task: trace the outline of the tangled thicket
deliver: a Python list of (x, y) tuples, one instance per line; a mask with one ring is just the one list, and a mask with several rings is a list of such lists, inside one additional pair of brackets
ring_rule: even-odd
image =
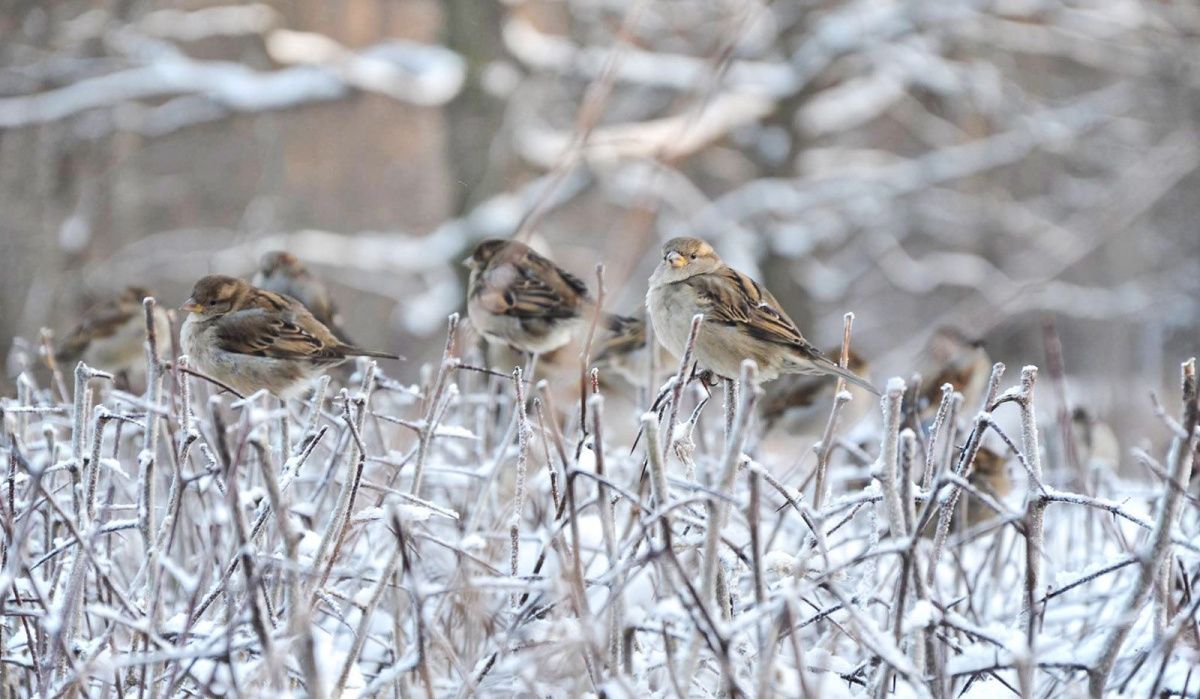
[[(144, 396), (116, 390), (107, 375), (79, 364), (72, 387), (57, 370), (46, 387), (23, 374), (17, 397), (4, 399), (0, 680), (4, 696), (139, 695), (461, 696), (609, 694), (837, 696), (898, 693), (949, 698), (976, 687), (991, 695), (1055, 696), (1128, 690), (1139, 696), (1195, 692), (1200, 518), (1187, 486), (1196, 451), (1197, 398), (1194, 360), (1183, 365), (1183, 417), (1161, 416), (1174, 441), (1163, 461), (1137, 454), (1158, 480), (1135, 484), (1087, 476), (1043, 455), (1035, 409), (1036, 367), (1024, 367), (1015, 386), (1001, 391), (1005, 367), (997, 363), (979, 414), (949, 389), (929, 429), (906, 427), (903, 381), (886, 386), (869, 487), (841, 476), (863, 452), (839, 439), (838, 413), (851, 396), (839, 392), (822, 440), (784, 453), (756, 453), (754, 366), (726, 390), (726, 420), (699, 419), (707, 388), (669, 381), (656, 412), (607, 411), (596, 373), (581, 403), (557, 406), (546, 384), (477, 371), (457, 341), (453, 317), (443, 359), (418, 385), (404, 386), (364, 363), (336, 394), (324, 378), (309, 400), (285, 405), (265, 396), (233, 397), (175, 364), (151, 362)], [(986, 432), (1010, 446), (1027, 485), (1023, 497), (998, 500), (974, 488), (967, 476)], [(976, 499), (997, 516), (967, 529), (951, 517), (959, 499)], [(604, 436), (613, 426), (641, 427), (636, 446)], [(1019, 413), (1019, 434), (1006, 434), (992, 414)]]

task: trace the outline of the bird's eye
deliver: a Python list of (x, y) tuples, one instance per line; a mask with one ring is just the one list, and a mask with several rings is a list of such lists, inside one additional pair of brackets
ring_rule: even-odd
[(697, 259), (697, 255), (693, 253), (693, 254), (690, 255), (690, 259), (694, 260)]

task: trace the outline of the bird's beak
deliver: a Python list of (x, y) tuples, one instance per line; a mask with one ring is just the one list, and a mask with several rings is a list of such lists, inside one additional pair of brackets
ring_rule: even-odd
[(202, 313), (204, 309), (204, 306), (194, 301), (194, 299), (189, 298), (181, 307), (182, 310), (192, 313)]
[(462, 260), (461, 264), (465, 267), (469, 269), (473, 269), (475, 265), (474, 258), (473, 256), (468, 256)]
[(681, 268), (687, 264), (687, 258), (678, 252), (672, 251), (666, 256), (666, 260), (671, 267), (676, 268)]

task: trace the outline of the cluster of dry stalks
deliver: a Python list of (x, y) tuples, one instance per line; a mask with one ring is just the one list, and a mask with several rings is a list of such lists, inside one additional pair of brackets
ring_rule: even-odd
[[(929, 432), (902, 428), (904, 381), (892, 379), (883, 398), (873, 485), (848, 487), (841, 478), (838, 413), (851, 396), (839, 392), (822, 441), (782, 455), (754, 454), (755, 368), (748, 362), (738, 385), (725, 386), (725, 421), (700, 419), (708, 388), (672, 380), (657, 412), (606, 415), (600, 377), (592, 373), (579, 407), (560, 412), (546, 384), (469, 370), (452, 316), (443, 361), (414, 386), (401, 385), (366, 364), (335, 394), (325, 378), (308, 401), (285, 406), (265, 396), (233, 397), (185, 370), (186, 363), (159, 364), (151, 333), (147, 392), (136, 396), (112, 388), (107, 375), (79, 364), (71, 388), (57, 370), (47, 388), (22, 375), (17, 397), (3, 399), (3, 572), (0, 576), (0, 692), (5, 696), (278, 696), (613, 695), (839, 696), (899, 693), (921, 696), (1057, 696), (1130, 690), (1140, 696), (1194, 692), (1200, 546), (1196, 501), (1186, 490), (1196, 452), (1197, 396), (1194, 361), (1183, 365), (1183, 418), (1161, 417), (1175, 438), (1164, 462), (1138, 455), (1160, 478), (1137, 493), (1080, 492), (1057, 489), (1076, 475), (1042, 456), (1034, 396), (1038, 370), (1025, 366), (1016, 385), (1003, 391), (1004, 365), (997, 364), (976, 417), (949, 388)], [(981, 492), (966, 478), (986, 432), (1010, 445), (1028, 483), (1022, 510)], [(955, 502), (968, 497), (998, 514), (970, 529), (954, 524)], [(803, 478), (786, 467), (811, 447), (814, 492), (802, 493)], [(641, 427), (635, 447), (604, 437), (615, 427)], [(1006, 435), (993, 415), (1017, 410), (1021, 433)]]

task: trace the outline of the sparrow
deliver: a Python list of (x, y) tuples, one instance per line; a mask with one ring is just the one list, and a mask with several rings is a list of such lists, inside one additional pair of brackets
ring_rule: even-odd
[(992, 367), (992, 363), (982, 341), (968, 336), (959, 329), (951, 327), (940, 327), (928, 343), (926, 369), (920, 374), (923, 378), (921, 392), (917, 404), (924, 420), (932, 419), (941, 401), (941, 387), (948, 382), (955, 390), (963, 395), (962, 412), (971, 414), (977, 409), (986, 389)]
[[(77, 326), (68, 333), (55, 349), (55, 359), (61, 365), (67, 366), (81, 360), (89, 366), (114, 373), (136, 373), (144, 369), (146, 360), (146, 326), (143, 299), (154, 295), (151, 290), (138, 286), (129, 286), (119, 296), (96, 305), (86, 311)], [(170, 351), (170, 323), (164, 308), (155, 306), (154, 317), (160, 358), (165, 358)]]
[(520, 351), (539, 355), (548, 353), (566, 345), (587, 322), (586, 312), (592, 303), (585, 283), (519, 241), (488, 239), (479, 243), (463, 264), (469, 269), (467, 300), (468, 315), (475, 329), (490, 342), (509, 346)]
[[(759, 402), (762, 417), (763, 431), (767, 431), (786, 418), (789, 425), (799, 423), (821, 430), (828, 416), (835, 385), (819, 376), (799, 374), (792, 374), (781, 378), (768, 386)], [(844, 407), (840, 419), (841, 424), (852, 426), (864, 417), (874, 405), (873, 401), (858, 396)], [(849, 351), (848, 368), (859, 377), (869, 374), (869, 367), (866, 361), (854, 351)], [(839, 348), (829, 356), (836, 356), (841, 353)], [(795, 428), (788, 432), (797, 432)]]
[(292, 254), (284, 251), (273, 251), (265, 254), (260, 260), (259, 267), (251, 281), (253, 285), (261, 289), (294, 298), (302, 303), (316, 319), (328, 328), (342, 341), (353, 344), (342, 326), (340, 315), (325, 284), (311, 273), (305, 264)]
[(181, 344), (193, 367), (247, 396), (263, 388), (283, 399), (294, 396), (319, 374), (351, 357), (360, 356), (399, 359), (395, 354), (363, 349), (346, 343), (339, 339), (298, 300), (258, 288), (241, 279), (220, 275), (202, 277), (195, 285), (190, 297), (181, 308), (189, 314), (181, 327)]
[(726, 265), (707, 242), (694, 238), (682, 237), (670, 240), (663, 247), (661, 260), (650, 278), (646, 302), (657, 339), (677, 358), (683, 355), (693, 316), (701, 312), (705, 318), (697, 336), (693, 354), (701, 366), (726, 379), (737, 378), (743, 360), (752, 359), (757, 363), (759, 380), (765, 383), (785, 374), (825, 374), (839, 376), (877, 395), (879, 391), (869, 382), (850, 371), (842, 368), (807, 341), (770, 292), (746, 275)]

